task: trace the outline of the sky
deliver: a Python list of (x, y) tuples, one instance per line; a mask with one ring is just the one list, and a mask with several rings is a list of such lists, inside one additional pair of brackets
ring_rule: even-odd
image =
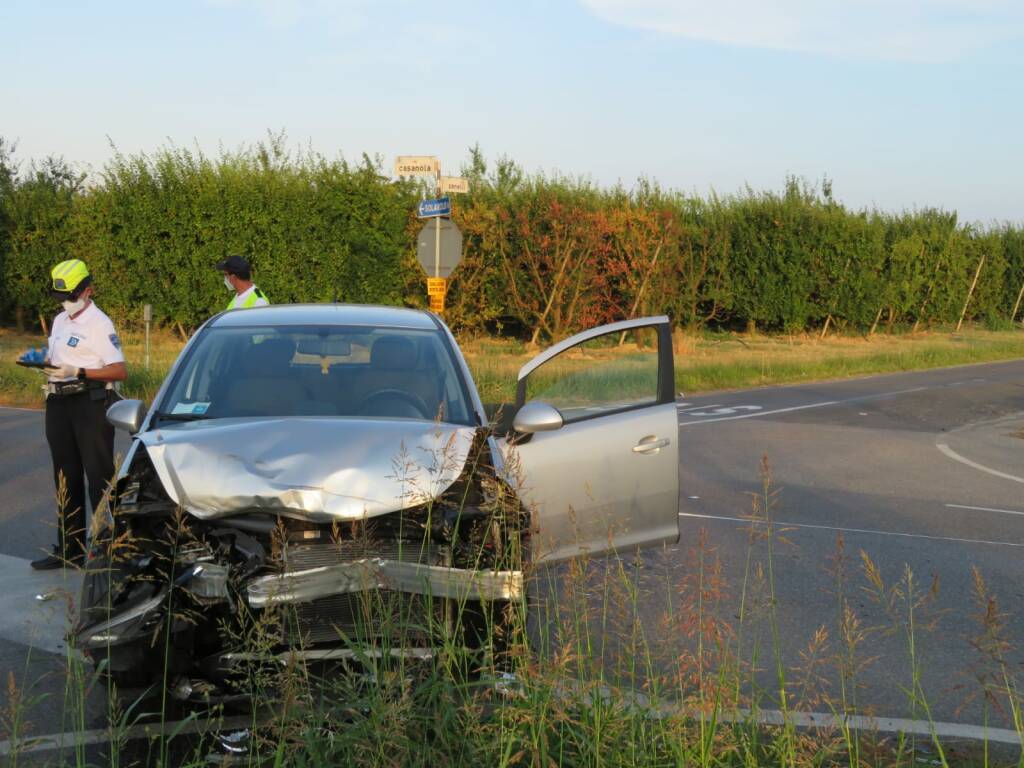
[(787, 176), (832, 180), (834, 197), (852, 207), (895, 211), (933, 206), (958, 211), (964, 222), (1024, 221), (1024, 1), (1014, 0), (483, 0), (177, 0), (167, 3), (84, 0), (3, 0), (0, 4), (0, 137), (15, 142), (22, 161), (56, 154), (96, 173), (116, 150), (132, 154), (170, 145), (238, 149), (282, 130), (292, 145), (310, 146), (328, 156), (380, 155), (389, 169), (396, 154), (437, 154), (445, 174), (456, 174), (476, 143), (488, 158), (510, 157), (530, 172), (561, 173), (629, 187), (642, 177), (697, 194), (782, 189)]

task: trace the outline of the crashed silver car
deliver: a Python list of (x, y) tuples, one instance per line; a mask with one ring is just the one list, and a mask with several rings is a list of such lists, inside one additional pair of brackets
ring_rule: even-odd
[(416, 310), (348, 305), (281, 305), (221, 313), (207, 322), (186, 345), (148, 410), (139, 400), (112, 405), (107, 419), (135, 436), (118, 475), (106, 527), (94, 535), (75, 635), (78, 646), (111, 674), (140, 684), (170, 674), (186, 699), (196, 690), (225, 692), (238, 665), (254, 659), (344, 659), (393, 656), (429, 657), (437, 651), (439, 632), (492, 653), (505, 610), (523, 603), (527, 571), (535, 564), (678, 539), (677, 429), (670, 324), (666, 317), (632, 320), (593, 329), (559, 343), (520, 368), (515, 402), (492, 424), (452, 333), (435, 314)]

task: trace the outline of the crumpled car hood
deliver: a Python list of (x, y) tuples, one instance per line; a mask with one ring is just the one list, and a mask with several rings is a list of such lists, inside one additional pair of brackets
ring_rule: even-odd
[(427, 502), (444, 492), (458, 478), (467, 460), (476, 430), (472, 427), (403, 420), (286, 418), (238, 421), (215, 420), (192, 422), (154, 429), (139, 435), (170, 498), (193, 515), (206, 520), (249, 510), (264, 510), (319, 522), (359, 519), (393, 512)]

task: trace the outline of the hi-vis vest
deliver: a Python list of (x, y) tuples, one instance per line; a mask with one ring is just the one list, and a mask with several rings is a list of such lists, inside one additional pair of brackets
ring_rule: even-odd
[(258, 299), (262, 299), (270, 303), (264, 293), (258, 287), (254, 286), (252, 290), (246, 298), (241, 304), (235, 304), (238, 299), (237, 293), (230, 301), (226, 308), (228, 310), (236, 308), (252, 308)]

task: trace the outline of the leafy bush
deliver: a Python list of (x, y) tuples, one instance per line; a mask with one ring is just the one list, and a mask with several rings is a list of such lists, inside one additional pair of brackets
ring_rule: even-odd
[[(978, 265), (983, 265), (965, 317), (995, 327), (1009, 321), (1024, 281), (1024, 231), (1007, 223), (984, 228), (959, 224), (955, 213), (927, 208), (898, 214), (850, 210), (834, 201), (828, 179), (818, 188), (790, 177), (781, 192), (746, 190), (739, 195), (700, 199), (641, 180), (633, 190), (600, 188), (586, 179), (529, 175), (507, 157), (489, 165), (475, 147), (463, 172), (471, 180), (471, 194), (456, 198), (454, 218), (463, 232), (463, 263), (452, 277), (445, 318), (461, 332), (497, 331), (534, 342), (564, 336), (580, 328), (634, 315), (667, 313), (689, 328), (755, 326), (768, 330), (800, 331), (832, 326), (862, 332), (958, 321)], [(8, 143), (0, 142), (0, 319), (46, 317), (56, 309), (44, 291), (50, 267), (70, 255), (85, 259), (95, 274), (100, 304), (123, 323), (140, 320), (142, 304), (151, 303), (158, 323), (193, 328), (228, 303), (214, 264), (236, 252), (252, 260), (256, 280), (275, 303), (341, 301), (425, 306), (424, 276), (416, 261), (416, 202), (426, 185), (387, 178), (378, 157), (353, 164), (309, 151), (289, 152), (282, 136), (271, 135), (265, 142), (214, 157), (170, 145), (150, 155), (116, 155), (90, 186), (62, 160), (49, 159), (19, 174)]]

